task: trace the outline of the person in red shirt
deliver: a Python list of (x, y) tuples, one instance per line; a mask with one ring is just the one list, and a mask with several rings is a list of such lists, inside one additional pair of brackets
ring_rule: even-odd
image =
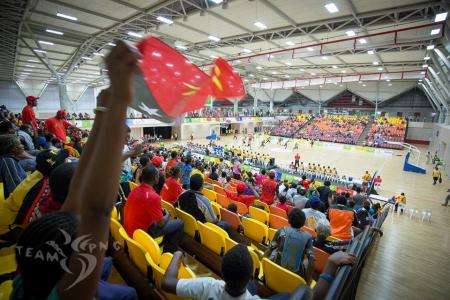
[(170, 168), (179, 164), (178, 157), (178, 153), (176, 151), (172, 151), (171, 154), (171, 160), (167, 162), (166, 169), (166, 174)]
[(237, 193), (231, 192), (227, 190), (225, 190), (227, 197), (233, 200), (243, 203), (248, 207), (253, 205), (256, 198), (259, 198), (259, 194), (256, 191), (251, 185), (247, 183), (247, 186), (253, 193), (253, 195), (248, 195), (244, 194), (246, 186), (246, 184), (242, 183), (239, 183), (236, 187)]
[(286, 204), (286, 197), (282, 195), (281, 195), (277, 198), (279, 198), (279, 202), (276, 205), (277, 208), (283, 209), (286, 213), (287, 216), (289, 213), (289, 208)]
[(124, 208), (124, 227), (129, 236), (132, 237), (135, 230), (140, 229), (148, 232), (151, 236), (155, 238), (160, 236), (164, 236), (163, 242), (164, 246), (164, 252), (174, 252), (178, 249), (178, 245), (183, 233), (184, 224), (181, 219), (169, 220), (169, 213), (161, 208), (161, 197), (154, 190), (153, 185), (157, 183), (159, 179), (158, 170), (152, 166), (148, 166), (143, 169), (141, 176), (141, 184), (130, 192)]
[(302, 177), (302, 184), (306, 191), (308, 191), (309, 187), (309, 186), (311, 183), (312, 182), (308, 180), (304, 174)]
[(33, 108), (33, 107), (37, 106), (37, 101), (40, 97), (31, 96), (27, 96), (26, 99), (27, 105), (23, 108), (22, 113), (22, 122), (24, 125), (27, 124), (32, 126), (34, 133), (35, 136), (37, 136), (38, 125)]
[(269, 172), (269, 178), (268, 178), (264, 180), (262, 185), (261, 200), (269, 205), (272, 205), (274, 201), (275, 191), (276, 193), (277, 182), (273, 179), (275, 178), (275, 174), (273, 171)]
[(296, 168), (300, 167), (299, 166), (300, 158), (301, 158), (299, 153), (297, 153), (294, 158), (295, 163), (294, 166)]
[(56, 116), (51, 118), (47, 119), (44, 124), (44, 128), (50, 133), (54, 135), (59, 139), (65, 144), (66, 142), (66, 129), (69, 127), (73, 126), (73, 125), (65, 120), (66, 114), (67, 113), (63, 110), (58, 110)]
[(176, 203), (178, 199), (178, 197), (182, 192), (182, 187), (178, 180), (180, 176), (181, 172), (181, 168), (175, 165), (170, 168), (166, 172), (167, 179), (166, 180), (161, 191), (161, 198), (166, 201), (172, 204)]

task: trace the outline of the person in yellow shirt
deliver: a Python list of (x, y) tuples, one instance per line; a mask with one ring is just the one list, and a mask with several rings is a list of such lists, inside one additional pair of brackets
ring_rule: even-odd
[(406, 198), (404, 193), (402, 192), (400, 195), (395, 197), (396, 202), (394, 208), (395, 206), (395, 213), (397, 213), (398, 207), (400, 204), (401, 208), (401, 212), (399, 213), (403, 214), (403, 208), (406, 204)]
[(432, 173), (433, 179), (433, 185), (437, 185), (436, 184), (439, 179), (439, 183), (443, 182), (442, 181), (442, 179), (441, 175), (442, 177), (440, 170), (439, 171), (438, 166), (436, 166)]
[(198, 162), (195, 164), (195, 168), (192, 169), (190, 176), (191, 177), (195, 174), (199, 174), (203, 179), (203, 181), (205, 177), (204, 172), (204, 168), (202, 163), (201, 162)]
[(370, 181), (371, 177), (368, 171), (366, 171), (364, 175), (362, 177), (363, 182), (363, 186), (368, 186), (368, 182)]

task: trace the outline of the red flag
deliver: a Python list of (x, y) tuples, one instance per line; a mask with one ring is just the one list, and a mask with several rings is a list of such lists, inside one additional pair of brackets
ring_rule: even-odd
[(217, 98), (242, 98), (246, 93), (241, 79), (226, 61), (220, 58), (214, 61), (211, 72), (211, 76), (207, 75), (181, 54), (155, 37), (150, 37), (141, 41), (137, 46), (143, 57), (139, 65), (141, 73), (135, 77), (135, 89), (136, 95), (131, 107), (145, 114), (162, 121), (169, 121), (183, 113), (198, 109), (205, 105), (209, 94)]

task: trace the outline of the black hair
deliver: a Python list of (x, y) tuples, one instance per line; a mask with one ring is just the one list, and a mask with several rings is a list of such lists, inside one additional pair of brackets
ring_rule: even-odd
[(49, 184), (51, 192), (51, 196), (53, 201), (61, 203), (64, 203), (69, 191), (71, 180), (75, 172), (76, 166), (77, 168), (78, 163), (63, 163), (54, 169), (51, 173), (49, 180)]
[(306, 194), (306, 189), (305, 191), (304, 187), (300, 186), (297, 188), (297, 193), (303, 196)]
[(171, 177), (176, 177), (174, 178), (178, 177), (181, 171), (180, 167), (178, 166), (172, 166), (169, 171), (167, 175), (169, 175)]
[(347, 202), (347, 198), (344, 196), (340, 195), (336, 197), (336, 200), (337, 204), (344, 205), (346, 205)]
[(23, 231), (18, 240), (15, 251), (18, 267), (23, 283), (22, 289), (23, 295), (22, 299), (46, 299), (61, 278), (65, 272), (62, 267), (62, 260), (65, 260), (66, 266), (73, 252), (71, 242), (76, 238), (76, 230), (79, 222), (75, 215), (67, 212), (57, 212), (49, 214), (30, 223)]
[(54, 137), (52, 138), (51, 139), (51, 144), (55, 146), (56, 144), (60, 142), (60, 140), (58, 138)]
[(142, 171), (140, 181), (144, 183), (151, 184), (153, 184), (157, 182), (159, 173), (157, 169), (152, 165), (150, 165), (145, 167), (144, 167)]
[(192, 161), (192, 157), (191, 156), (187, 156), (184, 161), (186, 165), (187, 164), (190, 164)]
[(295, 209), (292, 209), (288, 216), (288, 221), (292, 228), (300, 228), (304, 226), (306, 218), (304, 213), (301, 209), (297, 208), (293, 208)]
[(9, 130), (13, 128), (13, 124), (11, 122), (7, 120), (4, 120), (0, 122), (0, 132), (1, 134), (5, 134), (9, 133)]
[(237, 297), (239, 292), (245, 291), (248, 281), (252, 278), (253, 266), (253, 262), (247, 246), (242, 244), (238, 244), (229, 250), (223, 257), (221, 266), (222, 276), (227, 286), (231, 292), (236, 292), (236, 294), (230, 296)]
[(227, 175), (229, 176), (226, 176), (226, 181), (229, 182), (231, 181), (231, 176)]
[(272, 179), (276, 178), (275, 177), (275, 173), (274, 172), (270, 172), (269, 174), (269, 178)]
[(291, 183), (291, 188), (297, 189), (295, 188), (297, 188), (297, 184), (294, 182)]
[(199, 174), (195, 174), (190, 177), (190, 189), (196, 191), (200, 191), (203, 186), (203, 179), (201, 175)]
[(286, 198), (284, 195), (280, 195), (278, 198), (280, 203), (281, 202), (283, 204), (285, 204), (287, 199)]
[(140, 165), (144, 167), (148, 164), (149, 160), (148, 156), (144, 155), (140, 157), (139, 160)]
[(324, 184), (325, 186), (329, 187), (331, 185), (330, 181), (325, 181)]
[(222, 178), (226, 178), (227, 174), (225, 171), (222, 171), (221, 176)]
[(357, 187), (356, 190), (357, 193), (360, 193), (361, 191), (361, 187)]
[(177, 157), (178, 153), (176, 151), (172, 151), (171, 154), (171, 158), (174, 159)]
[(304, 174), (302, 177), (302, 180), (306, 180), (306, 176)]
[(231, 203), (229, 204), (227, 209), (232, 212), (237, 213), (238, 211), (237, 205), (235, 203)]
[(266, 170), (264, 168), (261, 172), (262, 175), (265, 175), (266, 174)]

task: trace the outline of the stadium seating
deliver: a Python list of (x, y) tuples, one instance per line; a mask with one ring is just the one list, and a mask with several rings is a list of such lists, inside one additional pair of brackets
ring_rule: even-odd
[(387, 118), (379, 117), (374, 120), (368, 135), (366, 138), (365, 145), (369, 146), (373, 146), (385, 148), (396, 149), (402, 149), (401, 145), (392, 144), (384, 143), (385, 141), (396, 142), (404, 142), (406, 134), (406, 129), (407, 123), (405, 118), (397, 117), (391, 117)]
[(300, 129), (303, 126), (310, 120), (311, 116), (312, 115), (305, 114), (301, 114), (294, 117), (292, 117), (287, 119), (280, 122), (277, 127), (273, 128), (271, 132), (271, 135), (288, 137), (292, 137), (296, 131)]
[(218, 255), (222, 256), (225, 251), (226, 246), (225, 245), (225, 239), (222, 234), (218, 232), (218, 231), (211, 227), (198, 221), (197, 220), (197, 225), (199, 232), (202, 245), (206, 246), (208, 248)]
[(161, 256), (161, 250), (157, 242), (149, 235), (144, 231), (140, 229), (137, 229), (133, 234), (133, 239), (143, 247), (147, 253), (149, 253), (152, 258), (153, 261), (158, 264)]
[(264, 281), (267, 287), (274, 291), (278, 293), (291, 293), (300, 286), (306, 284), (306, 282), (303, 278), (296, 274), (280, 266), (266, 258), (262, 258), (262, 266), (265, 274)]

